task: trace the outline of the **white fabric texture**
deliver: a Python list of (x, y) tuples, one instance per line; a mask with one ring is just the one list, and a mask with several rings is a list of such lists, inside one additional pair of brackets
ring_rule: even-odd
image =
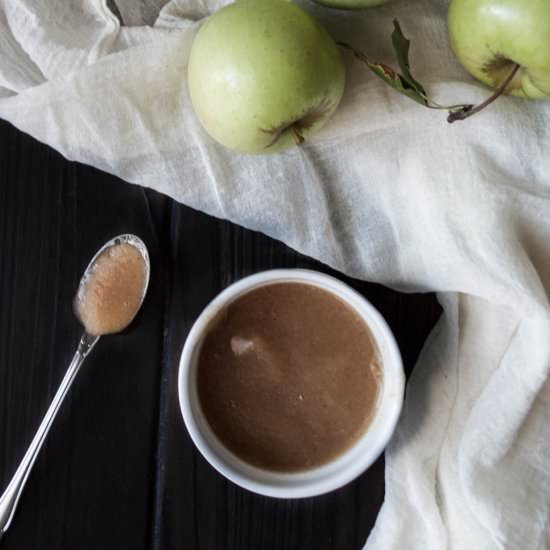
[[(320, 133), (300, 147), (273, 156), (247, 156), (224, 150), (208, 137), (195, 119), (186, 88), (186, 62), (198, 21), (225, 2), (213, 0), (174, 0), (163, 8), (154, 26), (122, 26), (103, 0), (0, 0), (0, 116), (72, 159), (88, 163), (134, 183), (156, 189), (187, 205), (263, 232), (350, 275), (405, 290), (436, 291), (445, 312), (425, 346), (408, 386), (404, 412), (386, 455), (386, 500), (366, 545), (367, 550), (479, 550), (506, 549), (539, 550), (550, 547), (550, 308), (550, 103), (501, 98), (486, 111), (465, 122), (447, 125), (444, 112), (430, 111), (397, 94), (346, 53), (347, 85), (341, 108)], [(340, 12), (306, 4), (337, 39), (345, 39), (378, 60), (393, 64), (390, 37), (395, 15), (412, 42), (413, 72), (439, 102), (477, 102), (488, 93), (456, 63), (446, 42), (446, 0), (401, 0), (364, 12)], [(119, 13), (134, 25), (151, 20), (151, 9), (135, 1), (118, 1)], [(159, 9), (163, 1), (148, 2)]]

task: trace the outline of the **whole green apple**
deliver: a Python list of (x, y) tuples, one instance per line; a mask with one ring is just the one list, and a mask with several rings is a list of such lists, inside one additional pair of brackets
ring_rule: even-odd
[(537, 99), (550, 96), (550, 0), (452, 0), (449, 8), (448, 23), (451, 47), (461, 64), (476, 78), (492, 87), (498, 87), (511, 73), (516, 65), (520, 67), (507, 87), (506, 92), (521, 97)]
[(213, 14), (199, 30), (193, 42), (188, 69), (188, 85), (194, 110), (205, 129), (215, 140), (228, 148), (243, 152), (262, 153), (279, 151), (302, 141), (322, 126), (334, 112), (343, 94), (345, 79), (345, 68), (335, 42), (319, 23), (300, 8), (284, 0), (239, 0)]
[(372, 7), (380, 5), (387, 2), (389, 0), (313, 0), (317, 3), (322, 5), (339, 9), (359, 9)]

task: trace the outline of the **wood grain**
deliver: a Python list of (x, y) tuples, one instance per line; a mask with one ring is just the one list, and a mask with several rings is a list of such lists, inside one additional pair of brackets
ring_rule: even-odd
[(94, 169), (69, 161), (2, 121), (0, 131), (0, 482), (4, 488), (28, 445), (71, 358), (81, 331), (71, 311), (71, 301), (81, 273), (93, 253), (102, 243), (120, 232), (134, 232), (143, 238), (151, 253), (153, 270), (149, 295), (131, 332), (102, 340), (84, 367), (58, 417), (32, 473), (13, 522), (2, 543), (4, 549), (200, 549), (341, 550), (361, 548), (375, 520), (384, 494), (383, 458), (356, 481), (330, 495), (296, 501), (267, 499), (242, 490), (218, 475), (196, 451), (185, 430), (178, 407), (176, 380), (179, 355), (191, 324), (210, 299), (231, 282), (249, 274), (274, 267), (305, 267), (331, 273), (351, 284), (378, 307), (395, 332), (408, 372), (412, 367), (426, 336), (440, 314), (433, 295), (404, 295), (377, 285), (349, 279), (265, 236), (210, 217)]

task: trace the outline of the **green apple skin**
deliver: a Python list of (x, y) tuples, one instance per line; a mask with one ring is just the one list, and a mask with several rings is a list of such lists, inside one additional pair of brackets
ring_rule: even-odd
[(492, 87), (498, 87), (511, 72), (515, 64), (519, 64), (520, 68), (507, 89), (507, 93), (530, 99), (542, 99), (550, 96), (550, 0), (452, 0), (449, 8), (448, 23), (450, 42), (453, 51), (460, 62), (474, 77)]
[(337, 46), (325, 29), (305, 11), (285, 0), (239, 0), (213, 14), (199, 30), (193, 42), (188, 67), (188, 86), (194, 110), (205, 129), (216, 141), (233, 150), (249, 153), (271, 153), (290, 147), (298, 142), (298, 135), (305, 139), (321, 127), (335, 111), (343, 94), (345, 79), (345, 69)]
[(329, 7), (340, 9), (361, 9), (365, 8), (374, 7), (385, 3), (389, 0), (313, 0), (317, 3)]

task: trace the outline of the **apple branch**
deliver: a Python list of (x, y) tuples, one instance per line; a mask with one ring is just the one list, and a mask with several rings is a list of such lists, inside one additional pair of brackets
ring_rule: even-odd
[(336, 42), (340, 47), (349, 51), (359, 60), (367, 65), (369, 69), (386, 83), (400, 93), (408, 97), (418, 103), (430, 109), (447, 110), (451, 112), (460, 111), (466, 111), (472, 109), (473, 105), (467, 104), (463, 104), (448, 106), (441, 105), (432, 100), (428, 95), (423, 85), (418, 82), (413, 76), (410, 69), (409, 56), (410, 41), (403, 34), (399, 23), (396, 18), (394, 21), (394, 29), (392, 35), (392, 42), (401, 73), (399, 73), (384, 63), (376, 62), (372, 61), (362, 52), (356, 49), (347, 43), (343, 42)]
[(452, 123), (459, 120), (464, 120), (487, 107), (505, 92), (508, 86), (518, 71), (521, 65), (515, 64), (511, 72), (491, 96), (490, 96), (484, 101), (475, 107), (471, 105), (451, 112), (447, 118), (447, 122)]

